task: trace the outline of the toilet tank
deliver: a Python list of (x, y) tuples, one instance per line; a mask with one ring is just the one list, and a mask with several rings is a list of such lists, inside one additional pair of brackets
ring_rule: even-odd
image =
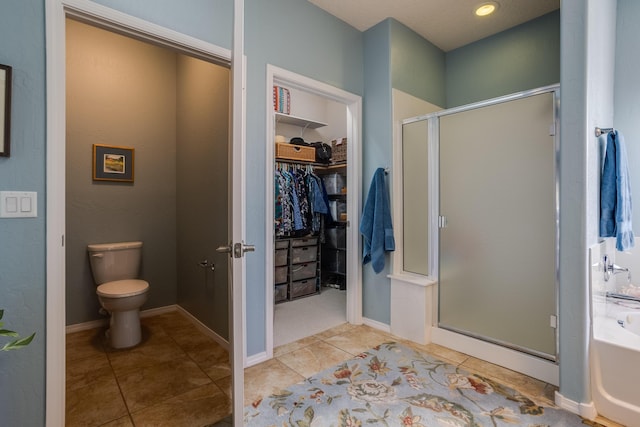
[(92, 244), (88, 245), (89, 259), (94, 280), (97, 285), (117, 280), (130, 279), (134, 279), (138, 278), (140, 266), (142, 246), (142, 242), (120, 242), (116, 243), (110, 243)]

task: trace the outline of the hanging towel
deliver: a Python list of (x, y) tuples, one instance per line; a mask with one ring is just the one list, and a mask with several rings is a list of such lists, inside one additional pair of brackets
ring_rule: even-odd
[(360, 227), (360, 231), (364, 238), (363, 261), (363, 265), (371, 261), (374, 272), (378, 273), (383, 270), (385, 262), (385, 251), (395, 251), (395, 243), (392, 226), (388, 195), (385, 184), (385, 173), (383, 168), (378, 168), (374, 174), (362, 215)]
[(634, 247), (634, 239), (632, 227), (632, 202), (626, 148), (622, 134), (614, 130), (607, 135), (604, 163), (602, 172), (600, 202), (601, 213), (600, 222), (600, 237), (616, 237), (616, 248), (619, 252)]

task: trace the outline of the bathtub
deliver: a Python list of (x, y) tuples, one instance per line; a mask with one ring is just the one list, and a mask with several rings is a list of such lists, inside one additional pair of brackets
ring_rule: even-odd
[(593, 316), (592, 340), (590, 348), (591, 358), (590, 364), (592, 396), (597, 412), (604, 417), (630, 427), (640, 427), (640, 326), (640, 309), (631, 309), (627, 307), (613, 307), (613, 303), (607, 302), (606, 315)]

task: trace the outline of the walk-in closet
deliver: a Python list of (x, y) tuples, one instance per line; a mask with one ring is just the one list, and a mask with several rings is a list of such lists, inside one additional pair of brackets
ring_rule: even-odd
[(275, 140), (273, 173), (274, 202), (274, 266), (274, 346), (282, 345), (346, 322), (347, 256), (347, 197), (348, 191), (347, 172), (348, 168), (347, 149), (348, 143), (345, 105), (300, 89), (275, 85), (273, 95)]

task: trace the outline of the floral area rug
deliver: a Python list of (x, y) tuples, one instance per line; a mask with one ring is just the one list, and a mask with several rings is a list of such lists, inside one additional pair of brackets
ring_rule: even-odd
[(278, 393), (266, 397), (245, 408), (244, 421), (246, 426), (309, 427), (403, 426), (424, 427), (440, 426), (457, 427), (480, 427), (514, 425), (534, 427), (550, 426), (559, 427), (584, 425), (580, 416), (558, 409), (540, 406), (516, 391), (487, 378), (468, 372), (397, 343), (389, 342), (362, 353), (353, 359), (319, 373)]

